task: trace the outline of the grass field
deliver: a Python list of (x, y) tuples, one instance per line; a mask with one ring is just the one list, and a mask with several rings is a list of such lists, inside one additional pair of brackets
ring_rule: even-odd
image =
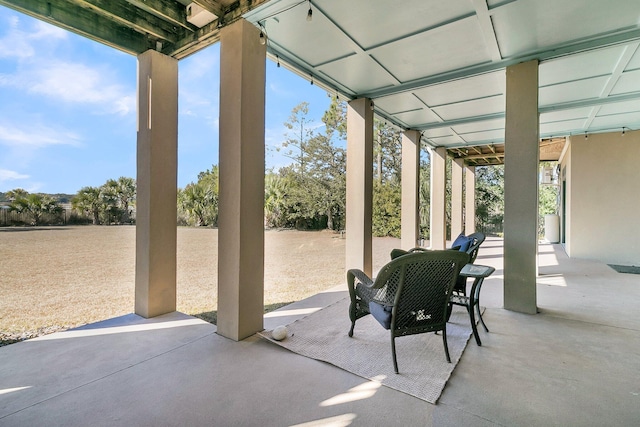
[[(66, 227), (20, 227), (0, 228), (0, 345), (35, 336), (130, 313), (134, 310), (135, 256), (135, 226), (70, 226)], [(265, 307), (269, 310), (296, 301), (345, 282), (345, 239), (330, 231), (310, 232), (287, 230), (271, 230), (265, 232)], [(179, 227), (177, 237), (177, 310), (215, 323), (217, 307), (217, 229)], [(374, 270), (378, 269), (387, 262), (390, 250), (399, 246), (399, 240), (391, 238), (373, 238)]]

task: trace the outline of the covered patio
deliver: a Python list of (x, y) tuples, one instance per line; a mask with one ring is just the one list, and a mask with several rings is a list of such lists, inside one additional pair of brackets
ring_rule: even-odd
[[(239, 342), (220, 337), (213, 325), (177, 312), (149, 319), (130, 315), (0, 348), (0, 424), (4, 426), (167, 425), (260, 425), (265, 426), (328, 425), (336, 426), (357, 425), (485, 426), (496, 425), (635, 425), (640, 415), (640, 387), (636, 378), (640, 367), (640, 322), (635, 314), (640, 308), (640, 275), (618, 273), (603, 263), (568, 259), (560, 245), (540, 245), (540, 275), (537, 286), (540, 315), (532, 316), (502, 309), (502, 239), (488, 238), (476, 262), (497, 267), (496, 274), (486, 282), (481, 296), (490, 333), (481, 332), (482, 348), (471, 339), (436, 406), (329, 365), (292, 353), (255, 336)], [(269, 314), (263, 319), (267, 328), (283, 325), (346, 296), (345, 286), (340, 286)]]
[[(559, 245), (540, 245), (540, 274), (537, 286), (540, 315), (533, 316), (502, 309), (502, 239), (488, 238), (476, 262), (494, 266), (498, 270), (483, 286), (482, 302), (487, 308), (484, 316), (491, 333), (481, 332), (483, 347), (478, 347), (472, 338), (436, 406), (329, 365), (292, 353), (255, 336), (239, 342), (220, 337), (213, 325), (177, 312), (149, 319), (130, 315), (0, 348), (0, 424), (4, 426), (233, 425), (289, 426), (302, 425), (362, 426), (369, 425), (473, 426), (510, 425), (635, 425), (640, 417), (640, 390), (636, 375), (640, 368), (640, 322), (634, 315), (640, 307), (640, 275), (617, 273), (604, 263), (569, 259)], [(266, 328), (283, 325), (346, 296), (344, 285), (264, 316)]]
[[(638, 383), (640, 276), (616, 273), (603, 262), (579, 252), (579, 236), (590, 236), (592, 221), (575, 222), (567, 208), (565, 245), (538, 244), (537, 194), (541, 139), (591, 137), (603, 154), (624, 137), (612, 171), (634, 159), (640, 134), (640, 14), (635, 0), (601, 1), (482, 0), (444, 2), (419, 0), (373, 7), (370, 2), (249, 0), (51, 1), (0, 0), (1, 4), (123, 50), (138, 57), (138, 221), (136, 227), (136, 314), (0, 348), (0, 425), (635, 425), (640, 417)], [(417, 193), (420, 147), (427, 144), (431, 157), (431, 248), (446, 247), (446, 157), (453, 156), (451, 230), (474, 232), (474, 158), (502, 151), (505, 165), (505, 240), (491, 238), (482, 246), (477, 263), (495, 266), (498, 271), (485, 283), (481, 297), (490, 334), (484, 334), (482, 348), (470, 342), (436, 406), (322, 363), (292, 354), (254, 336), (255, 332), (289, 322), (347, 295), (344, 285), (263, 317), (264, 72), (267, 56), (348, 102), (347, 173), (347, 266), (372, 272), (371, 233), (373, 114), (403, 130), (402, 248), (409, 249), (418, 241)], [(219, 302), (218, 327), (176, 312), (176, 268), (177, 61), (214, 42), (221, 41)], [(580, 177), (589, 195), (594, 170), (575, 141), (567, 170), (568, 208), (585, 211), (577, 192)], [(639, 200), (624, 200), (622, 216), (606, 225), (603, 238), (628, 255), (625, 264), (639, 263), (640, 249), (636, 242), (612, 241), (613, 229), (626, 240), (631, 217)], [(635, 168), (623, 176), (627, 197), (638, 186)], [(620, 182), (599, 182), (605, 192), (622, 187)], [(568, 258), (566, 247), (585, 258)]]

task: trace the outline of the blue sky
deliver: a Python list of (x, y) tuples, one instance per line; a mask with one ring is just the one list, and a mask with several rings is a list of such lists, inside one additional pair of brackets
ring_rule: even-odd
[[(0, 6), (0, 193), (20, 187), (30, 192), (75, 194), (83, 186), (101, 186), (108, 178), (136, 177), (136, 57), (79, 36)], [(182, 187), (197, 179), (197, 174), (218, 163), (219, 57), (219, 43), (179, 62), (178, 186)], [(284, 125), (294, 107), (304, 101), (309, 102), (309, 119), (319, 128), (322, 124), (320, 119), (331, 101), (325, 91), (267, 60), (266, 115), (266, 166), (277, 168), (291, 162), (275, 149), (285, 140), (287, 131)]]

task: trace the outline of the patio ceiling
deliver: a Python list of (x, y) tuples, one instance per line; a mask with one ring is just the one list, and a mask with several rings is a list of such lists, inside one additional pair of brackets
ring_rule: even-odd
[[(578, 134), (640, 128), (640, 6), (636, 0), (502, 0), (449, 0), (406, 0), (400, 3), (359, 0), (324, 0), (311, 2), (312, 22), (305, 21), (309, 3), (292, 0), (272, 0), (247, 15), (247, 19), (264, 27), (269, 39), (269, 53), (307, 78), (349, 98), (371, 97), (379, 116), (403, 128), (421, 130), (428, 144), (450, 148), (490, 146), (504, 142), (505, 110), (505, 68), (509, 65), (532, 59), (540, 59), (539, 78), (540, 133), (543, 139)], [(470, 148), (469, 153), (481, 154)]]
[[(505, 111), (505, 70), (507, 66), (532, 59), (540, 60), (539, 84), (540, 137), (551, 140), (577, 134), (640, 129), (640, 6), (637, 0), (480, 0), (405, 0), (401, 3), (389, 1), (345, 0), (193, 0), (195, 4), (214, 14), (213, 22), (193, 24), (186, 17), (189, 0), (82, 0), (38, 2), (27, 0), (0, 0), (2, 4), (136, 55), (151, 48), (180, 59), (218, 41), (220, 28), (242, 17), (263, 28), (270, 58), (343, 99), (373, 98), (376, 115), (400, 128), (423, 130), (423, 141), (432, 146), (444, 146), (452, 153), (475, 155), (485, 154), (504, 143)], [(306, 20), (309, 7), (313, 12), (311, 21)]]

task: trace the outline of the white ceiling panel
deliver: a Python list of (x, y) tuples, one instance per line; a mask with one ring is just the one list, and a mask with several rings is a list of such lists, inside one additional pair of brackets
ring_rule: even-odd
[(598, 77), (539, 88), (539, 106), (546, 106), (578, 100), (584, 99), (599, 98), (609, 78), (609, 76)]
[(404, 39), (368, 51), (375, 59), (381, 63), (397, 78), (402, 82), (410, 81), (426, 75), (433, 75), (460, 68), (487, 62), (491, 59), (485, 46), (483, 36), (478, 21), (474, 16)]
[(640, 17), (638, 0), (617, 0), (613, 1), (595, 0), (518, 0), (492, 10), (492, 18), (498, 41), (503, 57), (511, 57), (527, 52), (533, 52), (548, 49), (572, 41), (582, 41), (619, 30), (637, 27)]
[(634, 112), (640, 114), (640, 99), (638, 100), (628, 101), (603, 105), (599, 110), (599, 115), (604, 115), (623, 114), (629, 112), (633, 113)]
[(505, 108), (505, 101), (504, 96), (500, 95), (491, 97), (452, 104), (445, 105), (433, 108), (433, 111), (437, 114), (444, 120), (453, 120), (468, 117), (474, 117), (503, 112)]
[[(396, 81), (383, 69), (378, 66), (368, 55), (361, 54), (347, 57), (338, 61), (331, 62), (322, 66), (318, 67), (321, 72), (340, 82), (354, 92), (359, 93), (379, 88), (393, 85)], [(366, 79), (362, 79), (362, 75), (367, 75)]]
[(640, 69), (640, 49), (635, 43), (632, 47), (636, 49), (634, 55), (630, 61), (626, 68), (627, 71), (633, 70)]
[(588, 118), (592, 110), (589, 106), (584, 108), (580, 108), (567, 110), (554, 111), (540, 114), (540, 123), (543, 124), (556, 122), (560, 122), (578, 119), (582, 119), (583, 120)]
[(494, 130), (488, 131), (469, 133), (460, 136), (468, 143), (476, 143), (481, 142), (485, 143), (494, 142), (500, 142), (504, 141), (505, 133), (504, 129), (498, 129)]
[(601, 129), (612, 130), (617, 129), (622, 130), (622, 127), (630, 128), (636, 130), (640, 124), (640, 112), (629, 112), (631, 113), (600, 116), (596, 117), (591, 124), (590, 129)]
[[(355, 48), (343, 34), (331, 30), (332, 24), (327, 18), (318, 14), (310, 23), (305, 19), (307, 8), (296, 7), (286, 12), (262, 21), (269, 40), (285, 51), (294, 53), (300, 59), (313, 66), (350, 55), (356, 52)], [(319, 44), (318, 40), (323, 40)]]
[(613, 89), (610, 95), (623, 94), (633, 92), (640, 92), (640, 69), (632, 71), (628, 71), (622, 74)]
[(568, 129), (578, 130), (583, 129), (586, 121), (585, 119), (577, 119), (573, 120), (569, 120), (549, 123), (541, 123), (539, 129), (541, 135), (553, 136), (558, 135), (562, 136), (566, 134), (562, 132)]
[(459, 125), (452, 127), (455, 132), (461, 135), (463, 134), (475, 132), (492, 130), (501, 129), (505, 128), (505, 119), (495, 119), (493, 120), (488, 120)]
[(437, 128), (426, 130), (423, 133), (424, 136), (428, 138), (435, 138), (454, 135), (454, 133), (450, 127), (444, 127), (440, 128)]
[[(348, 4), (343, 0), (322, 0), (313, 6), (335, 18), (335, 24), (352, 38), (365, 50), (377, 46), (383, 45), (407, 36), (423, 32), (428, 29), (453, 21), (470, 14), (474, 11), (472, 4), (469, 0), (448, 0), (444, 2), (440, 0), (403, 0), (401, 4), (377, 1), (374, 5), (370, 0), (348, 0)], [(394, 8), (411, 11), (411, 14), (393, 13), (389, 8)], [(347, 8), (356, 12), (354, 13), (344, 13)], [(382, 8), (373, 6), (385, 3)]]
[(423, 110), (418, 110), (401, 113), (396, 113), (395, 116), (396, 116), (405, 123), (411, 128), (414, 128), (422, 125), (440, 122), (439, 118), (429, 110), (425, 108), (421, 109)]
[(449, 82), (432, 86), (417, 90), (413, 93), (429, 106), (436, 106), (450, 104), (470, 99), (475, 99), (504, 94), (505, 90), (505, 74), (504, 70), (494, 72), (475, 76), (462, 80)]
[(453, 136), (448, 136), (433, 138), (429, 138), (429, 140), (433, 143), (438, 146), (454, 146), (464, 144), (465, 142), (464, 140), (456, 135), (451, 135)]
[(406, 94), (397, 94), (376, 99), (375, 105), (380, 108), (391, 114), (425, 108), (425, 104), (414, 96), (406, 96)]
[(624, 51), (624, 47), (620, 46), (604, 49), (564, 57), (548, 61), (542, 62), (539, 67), (539, 85), (543, 87), (549, 85), (577, 80), (603, 75), (607, 75), (612, 73), (617, 62)]

